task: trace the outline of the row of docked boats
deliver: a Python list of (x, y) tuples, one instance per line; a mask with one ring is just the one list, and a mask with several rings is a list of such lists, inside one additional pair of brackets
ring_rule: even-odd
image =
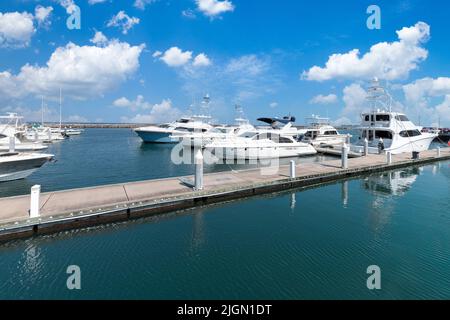
[(80, 135), (82, 130), (70, 128), (52, 128), (44, 126), (43, 124), (39, 125), (28, 126), (22, 123), (23, 118), (14, 113), (9, 113), (0, 117), (0, 182), (22, 179), (28, 176), (44, 165), (47, 162), (53, 159), (54, 155), (46, 153), (40, 153), (45, 151), (50, 143), (61, 141), (72, 135)]
[[(134, 130), (146, 143), (180, 143), (185, 147), (202, 148), (223, 159), (249, 159), (293, 157), (316, 154), (318, 148), (340, 149), (344, 143), (350, 144), (350, 134), (340, 134), (330, 123), (328, 119), (315, 116), (308, 118), (308, 125), (302, 129), (293, 126), (295, 118), (290, 116), (281, 118), (258, 118), (267, 126), (253, 126), (243, 116), (237, 117), (235, 125), (230, 126), (218, 125), (211, 125), (209, 117), (203, 115), (186, 117), (173, 122), (160, 125), (141, 127)], [(368, 109), (372, 111), (361, 113), (360, 137), (349, 147), (354, 154), (362, 154), (367, 144), (369, 153), (389, 152), (396, 154), (415, 151), (419, 152), (428, 149), (431, 143), (438, 135), (434, 132), (423, 132), (422, 128), (412, 123), (405, 114), (391, 111), (392, 99), (387, 91), (382, 87), (377, 78), (373, 80), (367, 91)], [(238, 107), (239, 113), (243, 111)], [(206, 99), (209, 103), (209, 95)]]

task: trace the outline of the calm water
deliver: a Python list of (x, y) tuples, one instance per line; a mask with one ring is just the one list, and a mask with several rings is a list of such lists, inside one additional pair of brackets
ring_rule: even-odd
[[(437, 164), (371, 176), (319, 187), (236, 201), (224, 204), (189, 210), (166, 216), (73, 231), (0, 244), (0, 298), (220, 298), (279, 299), (328, 298), (349, 299), (450, 298), (450, 161)], [(46, 182), (66, 187), (126, 180), (159, 177), (169, 172), (175, 175), (190, 170), (159, 163), (156, 151), (164, 154), (169, 151), (161, 147), (141, 147), (131, 134), (124, 140), (119, 137), (124, 131), (115, 131), (121, 150), (112, 150), (111, 145), (91, 152), (83, 152), (83, 158), (77, 157), (78, 166), (72, 165), (75, 174), (65, 167), (77, 153), (94, 144), (83, 137), (55, 146), (58, 162), (48, 166), (34, 175), (27, 184)], [(76, 292), (66, 289), (66, 267), (74, 264), (81, 267), (82, 289)], [(381, 290), (371, 291), (366, 288), (366, 267), (376, 264), (381, 268)], [(58, 165), (66, 179), (53, 176)], [(128, 160), (121, 165), (110, 159), (114, 157)], [(17, 191), (29, 186), (16, 184)], [(104, 131), (95, 134), (100, 140)], [(108, 155), (97, 156), (100, 151)]]

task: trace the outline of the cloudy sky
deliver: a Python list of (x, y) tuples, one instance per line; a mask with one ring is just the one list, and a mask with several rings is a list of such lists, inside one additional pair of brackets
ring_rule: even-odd
[[(376, 1), (381, 10), (381, 30), (367, 28), (367, 7), (374, 1), (354, 0), (342, 1), (242, 0), (1, 0), (0, 5), (0, 112), (17, 111), (31, 121), (40, 119), (41, 98), (45, 97), (45, 118), (50, 121), (58, 119), (58, 99), (60, 87), (64, 96), (63, 120), (70, 121), (111, 122), (165, 122), (185, 114), (191, 104), (197, 105), (206, 92), (211, 95), (211, 114), (220, 122), (231, 122), (235, 116), (234, 105), (241, 104), (248, 118), (253, 120), (261, 116), (295, 115), (300, 123), (311, 114), (328, 116), (338, 123), (358, 122), (360, 112), (365, 109), (365, 88), (374, 75), (380, 78), (396, 100), (394, 108), (405, 112), (416, 122), (426, 125), (450, 126), (450, 37), (448, 31), (449, 1), (409, 0)], [(67, 19), (77, 12), (76, 7), (80, 8), (80, 29), (68, 29)]]

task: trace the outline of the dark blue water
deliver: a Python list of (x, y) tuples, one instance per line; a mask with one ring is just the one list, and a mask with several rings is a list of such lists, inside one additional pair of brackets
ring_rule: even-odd
[[(184, 211), (165, 216), (59, 233), (0, 245), (0, 299), (19, 298), (107, 298), (177, 298), (200, 299), (206, 298), (291, 299), (357, 299), (450, 299), (450, 161), (326, 185), (321, 187), (241, 200), (219, 205)], [(156, 155), (151, 156), (155, 147), (136, 144), (133, 136), (129, 134), (129, 143), (119, 143), (123, 150), (103, 148), (105, 163), (97, 164), (87, 152), (79, 158), (78, 177), (65, 173), (72, 186), (81, 186), (89, 173), (94, 184), (99, 178), (105, 183), (123, 179), (158, 177), (160, 173), (152, 169), (171, 165), (158, 163)], [(81, 269), (81, 291), (71, 291), (66, 288), (66, 267), (77, 264)], [(381, 290), (369, 290), (366, 285), (368, 265), (379, 265), (381, 272)], [(130, 164), (123, 167), (121, 176), (111, 169), (122, 166), (106, 160), (117, 152), (124, 152)], [(58, 178), (43, 176), (44, 170), (55, 171), (62, 160), (37, 173), (32, 179), (59, 182)], [(148, 172), (139, 172), (132, 164), (140, 164), (140, 168), (148, 167)], [(65, 141), (58, 147), (62, 149), (75, 142)], [(95, 135), (101, 140), (104, 130)], [(58, 157), (68, 160), (62, 151)], [(89, 169), (95, 165), (101, 173)], [(105, 177), (105, 167), (109, 169), (110, 175)], [(183, 169), (174, 167), (174, 175)]]

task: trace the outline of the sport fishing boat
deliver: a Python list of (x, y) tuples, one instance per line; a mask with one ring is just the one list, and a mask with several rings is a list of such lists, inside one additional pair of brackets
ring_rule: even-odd
[(241, 137), (237, 137), (215, 140), (211, 143), (205, 146), (205, 150), (209, 152), (219, 159), (265, 159), (274, 158), (295, 157), (316, 154), (316, 150), (309, 144), (297, 141), (291, 135), (281, 135), (278, 133), (266, 131), (267, 132), (258, 133), (251, 138)]
[(432, 141), (437, 137), (437, 133), (431, 132), (421, 132), (422, 127), (418, 127), (411, 122), (405, 114), (391, 111), (392, 99), (388, 92), (381, 86), (377, 78), (375, 78), (368, 89), (368, 93), (367, 97), (372, 111), (362, 113), (361, 118), (360, 135), (357, 144), (350, 147), (351, 151), (362, 153), (364, 148), (364, 140), (367, 139), (369, 146), (369, 153), (379, 153), (382, 151), (390, 152), (396, 154), (407, 152), (420, 152), (428, 149)]
[(25, 142), (23, 136), (25, 131), (24, 126), (20, 123), (23, 117), (19, 116), (15, 113), (9, 113), (5, 116), (0, 116), (0, 152), (8, 151), (12, 148), (16, 151), (40, 151), (48, 148), (44, 145), (38, 142)]
[(4, 153), (0, 153), (0, 182), (22, 179), (26, 178), (28, 176), (44, 165), (47, 162), (53, 159), (54, 155), (50, 154), (30, 153), (8, 152)]
[(332, 126), (330, 124), (329, 118), (322, 118), (313, 114), (312, 117), (306, 119), (307, 121), (307, 128), (305, 129), (305, 133), (301, 136), (300, 141), (311, 144), (315, 147), (331, 146), (335, 146), (342, 145), (349, 137), (349, 135), (341, 134)]

